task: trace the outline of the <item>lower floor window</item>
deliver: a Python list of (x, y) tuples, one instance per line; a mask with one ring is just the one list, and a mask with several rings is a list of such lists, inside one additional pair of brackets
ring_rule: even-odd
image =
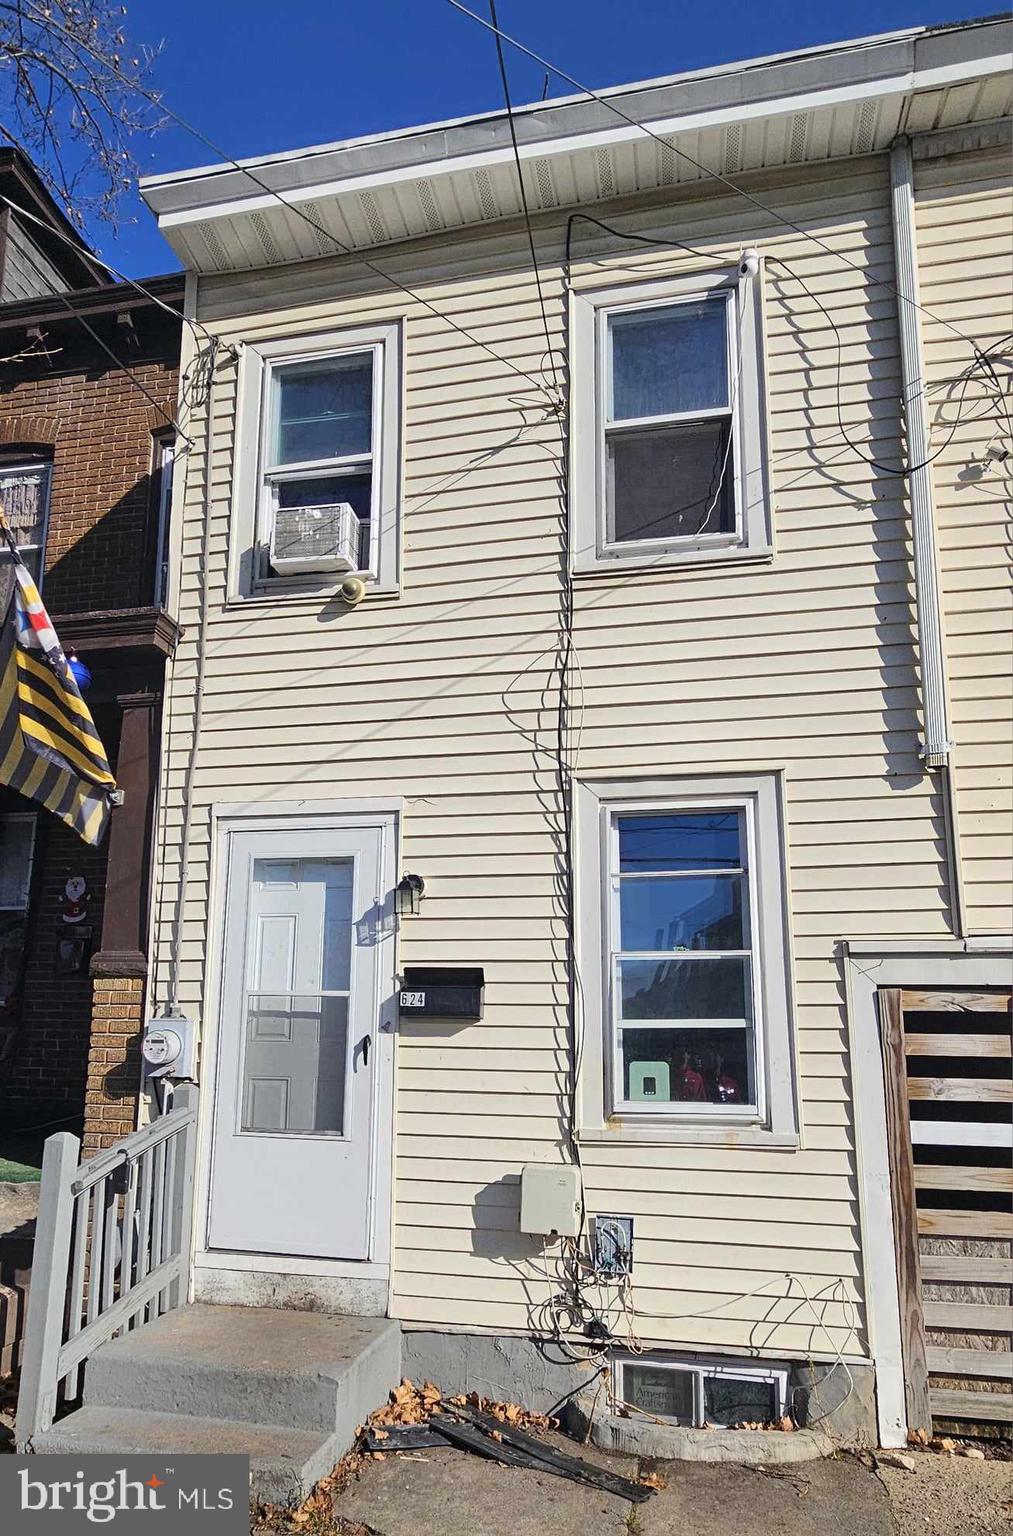
[(786, 1409), (787, 1370), (763, 1366), (677, 1361), (641, 1357), (617, 1359), (613, 1365), (613, 1393), (618, 1404), (682, 1426), (695, 1427), (778, 1423)]
[(582, 1090), (584, 1129), (619, 1119), (635, 1126), (751, 1125), (791, 1137), (795, 1131), (782, 811), (776, 773), (581, 785), (577, 794), (577, 836), (583, 877), (579, 882), (581, 994), (586, 1022)]

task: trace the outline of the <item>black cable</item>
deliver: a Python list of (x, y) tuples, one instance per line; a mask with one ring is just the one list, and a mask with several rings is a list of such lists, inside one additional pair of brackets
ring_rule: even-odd
[(517, 138), (504, 54), (498, 27), (495, 0), (489, 0), (490, 15), (495, 29), (494, 39), (518, 181), (519, 190), (525, 223), (530, 254), (536, 284), (547, 353), (552, 373), (554, 385), (558, 392), (558, 379), (554, 352), (551, 339), (545, 300), (536, 251), (533, 231)]
[(897, 478), (907, 478), (929, 465), (949, 447), (961, 422), (959, 411), (963, 404), (974, 369), (984, 362), (984, 355), (975, 347), (976, 358), (972, 369), (966, 371), (961, 392), (957, 416), (945, 441), (935, 450), (918, 463), (899, 468), (882, 464), (874, 457), (866, 453), (852, 440), (844, 424), (842, 390), (842, 362), (843, 342), (839, 328), (824, 304), (789, 264), (779, 257), (767, 256), (767, 262), (780, 267), (797, 283), (825, 317), (834, 334), (836, 353), (835, 386), (838, 429), (846, 444), (857, 457), (880, 473)]
[[(670, 139), (665, 139), (642, 122), (626, 113), (610, 99), (588, 87), (507, 33), (499, 32), (501, 39), (619, 117), (630, 126), (644, 133), (666, 150), (679, 156), (708, 178), (717, 181), (787, 228), (811, 241), (826, 253), (839, 260), (871, 283), (883, 288), (948, 329), (978, 352), (975, 342), (950, 322), (934, 314), (920, 303), (899, 292), (892, 284), (869, 275), (855, 262), (808, 230), (770, 207), (756, 196), (696, 159)], [(488, 21), (457, 0), (446, 0), (449, 5), (488, 30), (495, 30)]]
[(678, 249), (712, 263), (716, 260), (713, 252), (704, 252), (681, 241), (619, 230), (597, 218), (582, 212), (575, 212), (570, 214), (567, 220), (565, 239), (565, 267), (567, 284), (569, 285), (571, 272), (571, 249), (573, 225), (578, 221), (587, 222), (615, 237), (650, 246), (662, 246)]

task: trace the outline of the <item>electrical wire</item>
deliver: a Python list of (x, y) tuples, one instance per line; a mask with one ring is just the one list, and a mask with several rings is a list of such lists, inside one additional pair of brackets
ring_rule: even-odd
[[(157, 399), (124, 361), (115, 352), (79, 309), (75, 308), (66, 292), (49, 292), (50, 278), (32, 254), (31, 247), (27, 247), (21, 253), (37, 277), (46, 285), (46, 292), (39, 298), (51, 299), (59, 303), (67, 313), (77, 320), (103, 353), (156, 410), (165, 421), (190, 448), (194, 445), (179, 424), (174, 414), (166, 409), (164, 401)], [(176, 319), (182, 319), (178, 312), (170, 311)]]
[(490, 15), (495, 29), (494, 40), (518, 181), (518, 185), (545, 339), (547, 355), (552, 372), (553, 382), (558, 394), (558, 380), (554, 350), (552, 343), (541, 275), (539, 268), (531, 219), (517, 138), (505, 59), (498, 26), (495, 0), (489, 0)]
[[(123, 273), (89, 249), (88, 257), (119, 281), (131, 287), (149, 302), (188, 327), (197, 339), (209, 343), (212, 339), (211, 335), (203, 324), (190, 318), (153, 293), (141, 283)], [(34, 223), (79, 253), (83, 250), (81, 244), (40, 217), (23, 208), (6, 195), (0, 192), (0, 201), (20, 216)], [(234, 355), (238, 355), (234, 347), (226, 347)]]
[(48, 13), (44, 13), (26, 0), (26, 10), (48, 26), (69, 38), (122, 84), (146, 99), (180, 127), (236, 171), (335, 246), (339, 252), (360, 262), (381, 279), (409, 297), (482, 350), (500, 364), (551, 398), (545, 384), (501, 354), (411, 287), (398, 279), (360, 251), (344, 242), (325, 226), (306, 212), (299, 204), (290, 201), (241, 162), (227, 153), (202, 131), (167, 105), (161, 93), (149, 91), (121, 70), (112, 61), (79, 38), (73, 36)]
[(747, 190), (698, 160), (675, 143), (675, 135), (667, 139), (621, 109), (607, 96), (593, 90), (510, 35), (495, 28), (487, 21), (458, 0), (445, 0), (449, 5), (487, 30), (497, 30), (501, 39), (569, 84), (576, 90), (612, 112), (630, 126), (651, 138), (667, 151), (680, 157), (709, 179), (717, 181), (780, 224), (807, 239), (834, 258), (842, 262), (874, 286), (882, 287), (896, 297), (948, 329), (978, 352), (975, 342), (951, 322), (935, 314), (919, 302), (902, 293), (893, 285), (870, 274), (840, 251), (765, 203)]

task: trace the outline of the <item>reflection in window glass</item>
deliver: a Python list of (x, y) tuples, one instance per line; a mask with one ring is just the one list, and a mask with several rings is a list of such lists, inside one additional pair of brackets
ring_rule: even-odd
[(259, 994), (248, 997), (242, 1096), (242, 1128), (245, 1132), (343, 1134), (348, 998)]
[(732, 1426), (743, 1423), (772, 1423), (779, 1417), (779, 1410), (777, 1389), (773, 1381), (710, 1375), (703, 1376), (704, 1417), (707, 1422), (724, 1426)]
[(746, 865), (747, 847), (743, 815), (738, 809), (633, 812), (617, 816), (613, 850), (613, 1015), (618, 1038), (615, 1084), (624, 1102), (642, 1108), (682, 1104), (714, 1107), (755, 1106), (757, 1093), (752, 998), (752, 945)]
[(620, 882), (620, 929), (621, 947), (624, 951), (705, 950), (741, 950), (744, 946), (744, 877), (702, 877), (686, 876), (647, 878)]
[(741, 867), (739, 813), (733, 809), (720, 811), (625, 814), (618, 817), (619, 843), (619, 869), (621, 873), (635, 873), (698, 870), (733, 870)]
[(623, 1369), (623, 1393), (625, 1402), (646, 1412), (692, 1426), (696, 1420), (693, 1373), (644, 1363), (625, 1363)]
[(334, 357), (324, 360), (280, 367), (275, 374), (276, 436), (274, 462), (278, 465), (324, 461), (370, 453), (372, 429), (372, 353)]
[(728, 405), (726, 318), (726, 301), (708, 300), (612, 313), (607, 320), (611, 350), (611, 421), (704, 411)]

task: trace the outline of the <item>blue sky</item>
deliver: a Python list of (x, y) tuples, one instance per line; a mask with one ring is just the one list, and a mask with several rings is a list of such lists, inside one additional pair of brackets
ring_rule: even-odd
[[(245, 157), (497, 108), (502, 100), (492, 35), (440, 0), (315, 0), (281, 6), (274, 0), (133, 0), (125, 20), (133, 43), (163, 44), (151, 77), (171, 107), (234, 156)], [(500, 26), (593, 88), (904, 27), (972, 17), (989, 9), (978, 0), (853, 0), (849, 3), (805, 5), (798, 0), (765, 0), (721, 5), (679, 0), (497, 0)], [(107, 229), (92, 232), (104, 256), (132, 276), (150, 275), (178, 265), (143, 205), (136, 198), (124, 207), (125, 221), (117, 238)], [(214, 157), (188, 134), (171, 126), (136, 147), (145, 174), (209, 163)], [(542, 95), (544, 71), (507, 49), (513, 101), (535, 100)], [(558, 78), (550, 84), (550, 95), (571, 94)], [(467, 0), (473, 9), (485, 14), (488, 0)]]

